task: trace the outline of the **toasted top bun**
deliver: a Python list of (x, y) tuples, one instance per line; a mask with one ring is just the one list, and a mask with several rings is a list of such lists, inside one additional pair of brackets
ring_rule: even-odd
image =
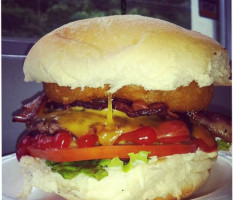
[(200, 87), (207, 86), (212, 84), (221, 85), (228, 85), (232, 83), (229, 80), (230, 73), (229, 60), (229, 56), (227, 52), (219, 43), (212, 39), (199, 33), (187, 30), (181, 27), (168, 22), (157, 19), (135, 15), (121, 15), (81, 20), (69, 23), (53, 31), (45, 36), (36, 43), (28, 54), (24, 65), (25, 81), (34, 81), (52, 83), (56, 83), (60, 86), (68, 86), (72, 89), (79, 87), (84, 88), (85, 86), (94, 88), (103, 87), (107, 83), (110, 87), (110, 92), (114, 92), (126, 85), (137, 85), (142, 86), (147, 90), (173, 90), (181, 86), (186, 86), (193, 81), (196, 81)]

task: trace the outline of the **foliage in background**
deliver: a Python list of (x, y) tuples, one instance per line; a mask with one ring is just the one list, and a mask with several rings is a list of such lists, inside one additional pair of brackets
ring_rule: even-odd
[[(99, 16), (104, 16), (121, 14), (121, 0), (2, 0), (2, 36), (21, 37), (28, 37), (37, 38), (66, 23), (77, 20), (82, 19)], [(191, 25), (190, 0), (127, 0), (127, 14), (136, 14), (164, 19), (182, 26), (189, 29)]]

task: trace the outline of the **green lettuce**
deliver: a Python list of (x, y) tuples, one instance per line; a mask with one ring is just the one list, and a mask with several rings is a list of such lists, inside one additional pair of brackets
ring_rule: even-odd
[(129, 153), (129, 155), (130, 159), (128, 163), (122, 166), (122, 170), (125, 172), (131, 171), (130, 170), (133, 166), (134, 163), (138, 161), (145, 162), (143, 163), (148, 163), (148, 156), (150, 152), (144, 151), (140, 151), (140, 152), (136, 154), (132, 153)]
[(101, 166), (99, 166), (99, 160), (92, 160), (90, 161), (85, 161), (65, 162), (56, 162), (46, 161), (46, 164), (50, 167), (51, 167), (52, 172), (54, 172), (58, 173), (65, 179), (69, 179), (69, 180), (75, 177), (80, 174), (84, 174), (90, 177), (92, 177), (98, 180), (100, 180), (107, 176), (108, 176), (108, 172)]
[(121, 167), (124, 172), (128, 172), (133, 167), (134, 163), (139, 162), (149, 163), (148, 162), (148, 154), (151, 152), (141, 151), (138, 154), (130, 153), (129, 154), (130, 159), (127, 161), (123, 161), (118, 158), (120, 157), (116, 157), (112, 159), (92, 160), (86, 161), (64, 162), (60, 162), (46, 161), (47, 166), (51, 167), (52, 172), (58, 173), (65, 179), (69, 179), (69, 180), (75, 177), (80, 174), (84, 174), (90, 177), (92, 177), (98, 180), (100, 180), (109, 175), (106, 169), (106, 168), (111, 167)]
[(231, 143), (229, 143), (220, 139), (218, 141), (217, 139), (218, 146), (218, 150), (229, 151), (230, 147), (231, 147)]

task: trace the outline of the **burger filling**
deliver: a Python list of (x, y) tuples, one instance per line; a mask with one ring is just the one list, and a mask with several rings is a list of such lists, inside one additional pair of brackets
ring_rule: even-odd
[(197, 118), (197, 113), (172, 113), (164, 103), (155, 103), (148, 105), (141, 101), (137, 101), (131, 102), (124, 99), (112, 99), (110, 94), (108, 99), (98, 99), (88, 102), (76, 101), (71, 104), (64, 105), (53, 102), (45, 95), (41, 95), (31, 102), (23, 106), (23, 112), (13, 118), (13, 121), (23, 122), (26, 123), (28, 133), (19, 140), (16, 153), (18, 160), (23, 156), (27, 155), (44, 159), (46, 160), (47, 165), (51, 167), (52, 171), (60, 173), (66, 179), (70, 179), (82, 173), (95, 178), (99, 180), (108, 175), (105, 167), (121, 167), (126, 172), (130, 170), (134, 162), (138, 161), (146, 163), (151, 157), (156, 156), (161, 159), (166, 156), (177, 154), (193, 153), (199, 149), (205, 152), (213, 152), (217, 150), (217, 144), (213, 135)]

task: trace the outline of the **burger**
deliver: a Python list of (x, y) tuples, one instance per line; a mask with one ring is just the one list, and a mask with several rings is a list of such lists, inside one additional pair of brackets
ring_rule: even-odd
[(217, 157), (218, 146), (216, 142), (216, 137), (231, 143), (231, 120), (219, 114), (206, 110), (212, 98), (214, 85), (231, 85), (230, 76), (229, 57), (228, 53), (219, 43), (208, 37), (196, 32), (185, 29), (171, 23), (157, 19), (135, 15), (124, 15), (88, 19), (71, 22), (49, 33), (43, 37), (33, 46), (25, 60), (24, 67), (25, 81), (35, 81), (43, 83), (43, 92), (32, 101), (22, 107), (22, 112), (13, 117), (13, 121), (26, 123), (27, 133), (20, 138), (17, 145), (16, 154), (25, 176), (25, 182), (19, 197), (29, 197), (33, 186), (47, 192), (55, 193), (67, 199), (92, 200), (162, 200), (183, 199), (193, 194), (207, 179), (211, 169)]

